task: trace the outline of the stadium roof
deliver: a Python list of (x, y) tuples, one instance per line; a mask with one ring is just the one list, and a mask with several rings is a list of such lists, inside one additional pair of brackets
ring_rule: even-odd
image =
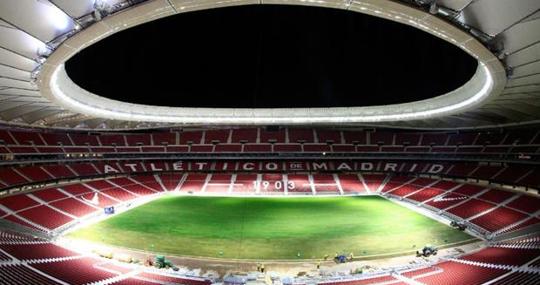
[[(377, 124), (407, 127), (471, 127), (519, 124), (535, 122), (540, 119), (540, 10), (540, 2), (536, 0), (506, 1), (502, 0), (440, 0), (392, 1), (380, 0), (361, 1), (349, 0), (300, 1), (276, 0), (272, 1), (242, 0), (215, 1), (159, 0), (152, 1), (84, 0), (77, 1), (61, 0), (7, 0), (0, 3), (0, 120), (10, 123), (26, 125), (99, 129), (138, 128), (173, 125), (188, 122), (195, 124), (211, 124), (220, 113), (223, 117), (220, 122), (230, 124), (311, 124), (339, 123), (344, 124)], [(257, 116), (248, 110), (246, 114), (232, 110), (215, 110), (211, 119), (199, 119), (200, 110), (188, 110), (135, 107), (97, 97), (79, 89), (64, 73), (63, 62), (79, 50), (107, 36), (132, 26), (163, 17), (194, 10), (236, 5), (268, 3), (324, 6), (347, 9), (382, 17), (413, 26), (452, 42), (476, 57), (481, 63), (475, 76), (464, 86), (444, 96), (395, 108), (387, 106), (363, 110), (309, 109), (295, 110), (296, 117), (283, 119), (282, 112), (290, 115), (290, 111), (268, 110), (257, 111)], [(115, 111), (106, 110), (104, 106)]]

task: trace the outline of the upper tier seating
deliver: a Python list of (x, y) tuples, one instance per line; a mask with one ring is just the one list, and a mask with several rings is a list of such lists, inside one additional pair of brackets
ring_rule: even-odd
[[(484, 156), (500, 158), (516, 158), (538, 159), (540, 155), (540, 138), (539, 131), (535, 129), (522, 129), (451, 132), (429, 132), (383, 129), (357, 130), (283, 128), (279, 129), (247, 128), (248, 129), (234, 128), (230, 129), (150, 131), (146, 133), (113, 133), (109, 132), (91, 133), (75, 131), (61, 132), (17, 129), (0, 129), (0, 152), (16, 154), (15, 158), (26, 159), (29, 154), (35, 159), (43, 159), (45, 155), (55, 156), (59, 154), (80, 155), (124, 155), (146, 153), (183, 153), (223, 155), (240, 153), (266, 155), (273, 153), (304, 153), (308, 155), (327, 153), (339, 155), (343, 153), (370, 153), (430, 155)], [(468, 177), (536, 188), (540, 187), (540, 176), (536, 167), (526, 167), (515, 164), (506, 166), (494, 164), (478, 166), (474, 163), (463, 163), (450, 168), (445, 174), (455, 177)], [(12, 186), (50, 177), (55, 179), (74, 172), (79, 175), (89, 176), (96, 174), (94, 169), (70, 169), (57, 176), (42, 167), (22, 173), (16, 172), (12, 175), (0, 175), (0, 186)]]
[(231, 143), (257, 143), (257, 141), (258, 133), (259, 129), (234, 129), (232, 130), (231, 139)]
[(128, 146), (151, 146), (197, 144), (228, 143), (317, 143), (399, 146), (413, 147), (418, 146), (443, 146), (477, 146), (481, 148), (485, 146), (511, 146), (534, 145), (540, 142), (536, 130), (516, 131), (512, 130), (506, 133), (473, 132), (473, 131), (456, 134), (451, 132), (415, 132), (381, 129), (365, 131), (343, 131), (332, 129), (306, 129), (294, 128), (270, 130), (258, 128), (250, 128), (246, 129), (222, 129), (175, 131), (165, 132), (157, 130), (146, 133), (114, 133), (90, 134), (82, 132), (47, 132), (0, 129), (0, 141), (7, 145), (64, 146), (115, 146), (119, 147)]

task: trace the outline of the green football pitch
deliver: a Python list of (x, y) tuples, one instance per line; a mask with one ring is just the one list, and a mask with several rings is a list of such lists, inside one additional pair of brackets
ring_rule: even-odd
[(410, 252), (429, 244), (440, 246), (474, 239), (468, 235), (378, 196), (347, 197), (255, 198), (165, 196), (156, 200), (71, 233), (70, 237), (111, 245), (175, 255), (230, 258), (235, 259), (310, 259), (321, 258), (326, 255), (333, 257), (336, 253), (353, 254), (357, 256), (379, 255)]

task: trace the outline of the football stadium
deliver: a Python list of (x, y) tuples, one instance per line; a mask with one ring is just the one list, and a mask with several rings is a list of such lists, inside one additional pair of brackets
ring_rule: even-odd
[(55, 285), (212, 285), (531, 285), (540, 284), (540, 0), (158, 0), (4, 0), (0, 2), (0, 285), (32, 284)]

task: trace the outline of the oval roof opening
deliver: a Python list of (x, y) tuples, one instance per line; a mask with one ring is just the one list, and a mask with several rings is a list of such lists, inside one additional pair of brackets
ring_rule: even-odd
[(251, 5), (183, 13), (137, 26), (113, 35), (83, 50), (66, 63), (66, 69), (70, 78), (82, 88), (101, 96), (125, 102), (149, 105), (179, 107), (244, 108), (342, 107), (371, 106), (412, 102), (438, 96), (456, 89), (470, 80), (477, 68), (477, 61), (459, 48), (430, 34), (409, 26), (364, 14), (339, 9), (282, 5)]

